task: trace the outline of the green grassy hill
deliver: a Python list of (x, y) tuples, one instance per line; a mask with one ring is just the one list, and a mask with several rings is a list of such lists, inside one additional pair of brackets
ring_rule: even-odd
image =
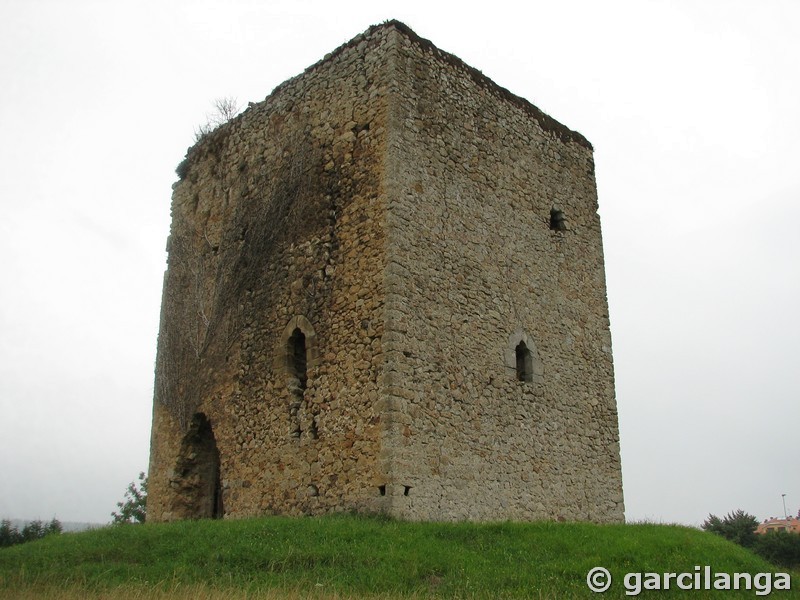
[[(709, 566), (712, 573), (751, 573), (785, 571), (716, 536), (685, 527), (646, 524), (601, 526), (582, 523), (524, 523), (476, 524), (411, 523), (375, 518), (337, 516), (321, 518), (266, 518), (231, 521), (203, 521), (116, 527), (50, 537), (35, 542), (0, 550), (0, 598), (143, 598), (160, 597), (191, 598), (426, 598), (625, 598), (636, 582), (633, 578), (626, 588), (623, 576), (629, 572), (689, 572), (703, 578), (702, 567)], [(667, 593), (644, 590), (638, 596), (752, 598), (766, 589), (762, 586), (748, 591), (686, 591), (672, 588)], [(606, 567), (614, 577), (610, 590), (602, 595), (589, 592), (586, 582), (587, 573), (596, 566)], [(773, 591), (771, 597), (800, 599), (800, 582), (794, 572), (791, 591)]]

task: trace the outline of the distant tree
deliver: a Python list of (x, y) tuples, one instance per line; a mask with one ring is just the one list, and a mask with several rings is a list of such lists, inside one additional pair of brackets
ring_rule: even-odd
[(45, 526), (41, 520), (35, 520), (27, 523), (23, 528), (21, 533), (24, 542), (32, 541), (44, 537)]
[(3, 520), (0, 524), (0, 547), (6, 547), (43, 538), (48, 535), (61, 533), (62, 529), (62, 525), (57, 519), (53, 518), (50, 522), (46, 524), (39, 520), (35, 520), (26, 524), (21, 531), (8, 520)]
[(721, 519), (714, 515), (710, 514), (701, 527), (705, 530), (722, 536), (744, 547), (752, 547), (756, 540), (755, 531), (758, 525), (758, 519), (754, 516), (739, 509), (730, 513)]
[(123, 501), (116, 504), (120, 511), (111, 513), (115, 524), (134, 523), (144, 523), (146, 516), (147, 490), (147, 478), (144, 472), (140, 472), (138, 479), (139, 483), (137, 487), (136, 482), (131, 482), (128, 486)]
[(22, 542), (23, 540), (17, 527), (11, 524), (10, 520), (4, 519), (0, 524), (0, 547), (8, 547)]
[(54, 518), (45, 526), (45, 535), (58, 534), (62, 533), (63, 529), (61, 522), (58, 519)]

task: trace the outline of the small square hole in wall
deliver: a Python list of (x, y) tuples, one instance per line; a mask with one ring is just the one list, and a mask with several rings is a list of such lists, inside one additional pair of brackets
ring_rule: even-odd
[(386, 486), (384, 485), (380, 485), (379, 487), (378, 485), (379, 492), (381, 496), (385, 496), (386, 494)]
[(549, 228), (554, 231), (559, 231), (561, 232), (566, 231), (566, 224), (564, 215), (563, 211), (552, 208), (550, 212), (550, 217)]

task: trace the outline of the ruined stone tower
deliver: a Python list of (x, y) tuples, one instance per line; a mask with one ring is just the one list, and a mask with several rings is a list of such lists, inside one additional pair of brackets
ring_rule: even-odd
[(456, 520), (552, 519), (622, 521), (623, 505), (611, 345), (592, 149), (588, 141), (397, 22), (386, 22), (359, 35), (196, 144), (179, 167), (174, 193), (157, 360), (148, 503), (148, 520), (271, 514), (315, 514), (343, 510), (386, 513), (409, 519)]

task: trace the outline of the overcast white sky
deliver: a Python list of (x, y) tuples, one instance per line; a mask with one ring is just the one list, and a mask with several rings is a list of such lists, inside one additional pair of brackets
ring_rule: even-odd
[(800, 295), (800, 2), (793, 0), (587, 0), (508, 2), (343, 2), (0, 0), (0, 516), (106, 522), (125, 488), (148, 463), (154, 362), (173, 173), (216, 97), (236, 96), (241, 104), (262, 100), (274, 87), (373, 24), (394, 17), (586, 137), (594, 144), (604, 237), (621, 432), (623, 476), (628, 518), (698, 524), (709, 514), (741, 508), (761, 518), (783, 515), (782, 493), (792, 514), (800, 504), (798, 469)]

